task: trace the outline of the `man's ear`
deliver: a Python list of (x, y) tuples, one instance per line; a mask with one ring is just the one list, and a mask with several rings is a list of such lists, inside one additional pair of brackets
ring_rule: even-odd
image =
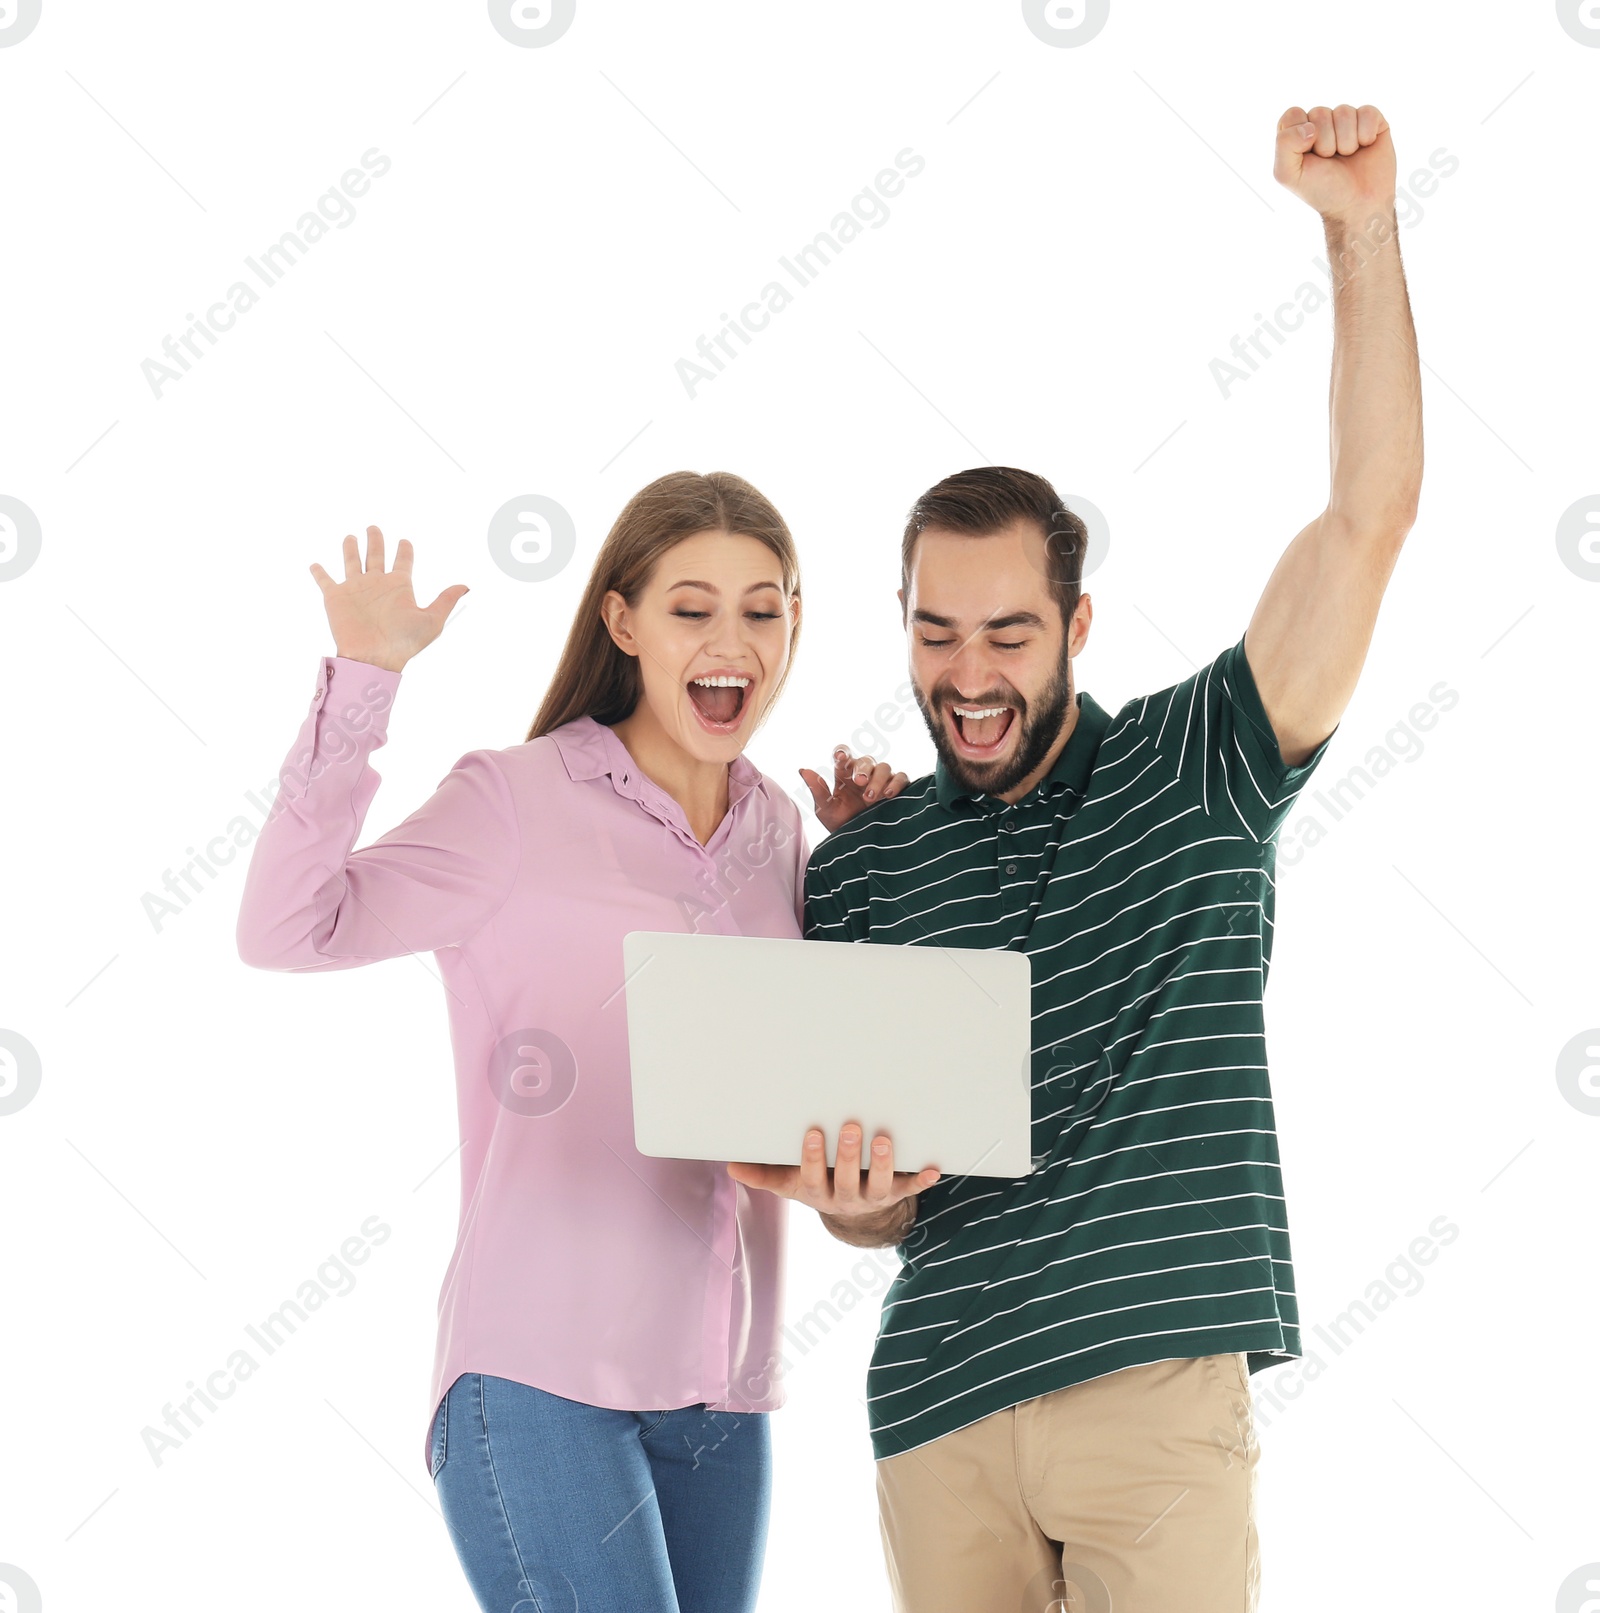
[(1069, 639), (1072, 633), (1081, 631), (1081, 637), (1077, 648), (1072, 654), (1080, 653), (1085, 646), (1092, 620), (1093, 610), (1091, 598), (1087, 591), (1082, 591), (1069, 630)]

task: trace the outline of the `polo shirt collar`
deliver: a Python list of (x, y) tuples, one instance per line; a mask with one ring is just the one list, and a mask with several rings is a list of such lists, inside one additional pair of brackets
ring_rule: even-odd
[[(1080, 798), (1086, 789), (1100, 743), (1109, 726), (1110, 716), (1087, 692), (1079, 690), (1076, 724), (1054, 765), (1024, 801), (1036, 796), (1051, 798), (1068, 789)], [(1007, 803), (978, 791), (962, 791), (948, 772), (941, 757), (935, 767), (937, 799), (942, 807), (950, 811), (958, 800), (972, 799), (984, 810), (1004, 809)]]
[[(617, 794), (638, 801), (660, 802), (672, 798), (640, 769), (621, 739), (611, 727), (586, 714), (548, 731), (571, 777), (575, 781), (609, 776)], [(734, 805), (753, 787), (768, 795), (765, 776), (742, 753), (729, 764), (729, 807)]]

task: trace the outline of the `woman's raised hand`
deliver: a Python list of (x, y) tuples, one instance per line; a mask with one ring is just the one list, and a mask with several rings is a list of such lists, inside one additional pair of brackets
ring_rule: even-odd
[(902, 771), (892, 771), (886, 763), (877, 762), (870, 756), (854, 757), (848, 746), (842, 743), (834, 747), (835, 778), (831, 790), (821, 775), (810, 769), (800, 768), (799, 773), (810, 789), (818, 821), (831, 833), (873, 804), (896, 797), (909, 784), (908, 776)]
[(384, 538), (378, 527), (369, 525), (365, 568), (361, 561), (357, 538), (347, 534), (343, 544), (345, 579), (336, 583), (318, 563), (309, 568), (321, 589), (338, 656), (400, 671), (406, 662), (439, 636), (454, 605), (468, 590), (467, 585), (454, 585), (442, 591), (427, 608), (417, 607), (412, 590), (413, 547), (409, 540), (399, 540), (392, 569), (384, 570)]

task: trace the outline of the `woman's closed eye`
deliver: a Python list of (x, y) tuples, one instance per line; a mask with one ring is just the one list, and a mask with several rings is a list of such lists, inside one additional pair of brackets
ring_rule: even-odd
[[(671, 613), (677, 616), (690, 619), (701, 619), (711, 613), (701, 611), (694, 611), (678, 610)], [(751, 619), (760, 620), (777, 620), (781, 613), (773, 612), (748, 612), (747, 614)]]

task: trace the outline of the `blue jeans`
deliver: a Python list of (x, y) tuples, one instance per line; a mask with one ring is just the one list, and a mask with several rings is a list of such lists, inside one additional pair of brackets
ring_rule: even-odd
[(497, 1376), (466, 1372), (450, 1388), (435, 1419), (431, 1460), (433, 1480), (463, 1568), (484, 1613), (591, 1613), (612, 1609), (638, 1613), (753, 1613), (769, 1527), (770, 1461), (768, 1414), (708, 1411), (704, 1404), (653, 1412), (600, 1408)]

